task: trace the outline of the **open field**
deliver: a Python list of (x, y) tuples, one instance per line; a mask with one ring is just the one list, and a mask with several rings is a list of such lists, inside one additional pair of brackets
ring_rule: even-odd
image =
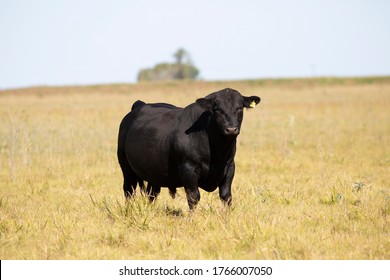
[[(230, 82), (177, 82), (79, 87), (47, 87), (0, 91), (0, 259), (390, 259), (390, 78), (368, 78), (364, 79), (267, 80)], [(232, 209), (224, 208), (216, 192), (212, 193), (201, 192), (201, 200), (196, 211), (189, 214), (183, 189), (178, 191), (178, 196), (174, 201), (169, 197), (167, 189), (163, 189), (155, 204), (149, 204), (141, 195), (126, 205), (122, 191), (122, 176), (116, 157), (116, 143), (119, 123), (134, 101), (141, 99), (147, 102), (165, 102), (183, 106), (209, 93), (226, 87), (235, 88), (245, 95), (259, 95), (262, 99), (260, 105), (249, 111), (245, 111), (241, 134), (238, 139)]]

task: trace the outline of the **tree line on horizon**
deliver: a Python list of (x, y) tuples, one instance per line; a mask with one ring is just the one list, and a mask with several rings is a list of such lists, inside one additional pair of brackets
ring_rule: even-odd
[(174, 80), (194, 80), (199, 76), (199, 71), (193, 64), (187, 51), (181, 48), (174, 53), (175, 63), (160, 63), (154, 66), (153, 68), (141, 69), (138, 74), (138, 81), (151, 81)]

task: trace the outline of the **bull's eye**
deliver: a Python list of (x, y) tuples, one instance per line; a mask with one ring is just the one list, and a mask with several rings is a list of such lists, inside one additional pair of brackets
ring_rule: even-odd
[(213, 112), (222, 113), (223, 113), (222, 109), (219, 107), (215, 106), (212, 108)]

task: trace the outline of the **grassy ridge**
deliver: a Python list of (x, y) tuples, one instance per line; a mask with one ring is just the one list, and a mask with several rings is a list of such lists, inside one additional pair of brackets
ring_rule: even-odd
[[(133, 85), (102, 85), (83, 87), (39, 87), (0, 92), (0, 259), (359, 259), (389, 259), (390, 169), (390, 77), (379, 78), (270, 80), (219, 82), (144, 83)], [(129, 204), (125, 204), (121, 188), (122, 180), (116, 157), (116, 139), (119, 122), (135, 100), (141, 99), (147, 102), (166, 102), (184, 106), (203, 95), (230, 86), (246, 95), (257, 94), (263, 99), (256, 109), (246, 110), (236, 158), (236, 175), (233, 184), (233, 209), (224, 209), (216, 193), (201, 192), (201, 201), (195, 213), (189, 214), (183, 190), (179, 191), (177, 199), (172, 200), (165, 188), (155, 204), (150, 204), (140, 195)]]

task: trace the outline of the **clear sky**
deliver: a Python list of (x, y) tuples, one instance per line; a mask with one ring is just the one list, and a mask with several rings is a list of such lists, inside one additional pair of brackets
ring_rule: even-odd
[(180, 47), (184, 48), (191, 54), (193, 62), (200, 70), (201, 79), (210, 80), (293, 77), (330, 76), (357, 76), (390, 75), (390, 0), (240, 0), (190, 0), (39, 0), (0, 0), (0, 89), (40, 85), (68, 85), (135, 82), (139, 69), (153, 66), (160, 62), (173, 62), (173, 53)]

